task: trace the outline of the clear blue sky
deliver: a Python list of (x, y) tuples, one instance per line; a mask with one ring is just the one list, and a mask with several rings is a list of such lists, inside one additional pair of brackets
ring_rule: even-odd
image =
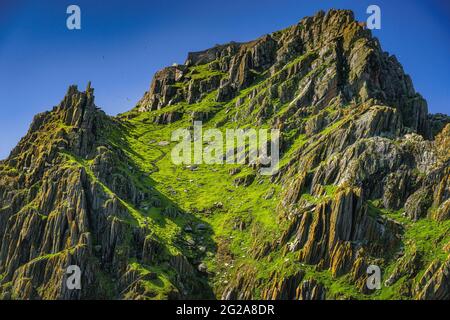
[[(90, 79), (96, 92), (96, 104), (112, 115), (131, 109), (148, 88), (154, 72), (175, 62), (183, 63), (188, 52), (202, 50), (220, 43), (251, 40), (259, 36), (294, 24), (303, 17), (330, 8), (352, 9), (360, 20), (367, 20), (366, 9), (370, 4), (378, 4), (382, 10), (382, 29), (373, 33), (380, 39), (384, 49), (397, 56), (407, 72), (412, 76), (416, 89), (427, 99), (431, 113), (449, 113), (450, 93), (450, 0), (444, 0), (313, 0), (146, 0), (111, 0), (107, 1), (79, 0), (28, 0), (0, 0), (0, 159), (5, 158), (27, 130), (34, 114), (50, 109), (59, 103), (70, 84), (78, 84), (82, 89)], [(71, 4), (80, 5), (82, 12), (82, 31), (69, 31), (66, 27), (66, 7)]]

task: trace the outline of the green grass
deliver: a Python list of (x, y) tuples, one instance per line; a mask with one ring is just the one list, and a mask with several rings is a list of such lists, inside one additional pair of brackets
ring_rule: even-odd
[[(244, 165), (199, 165), (196, 170), (191, 170), (182, 165), (173, 165), (170, 153), (176, 142), (171, 142), (171, 134), (175, 129), (191, 127), (190, 111), (212, 111), (212, 118), (204, 124), (204, 130), (217, 127), (224, 132), (228, 128), (235, 128), (246, 122), (249, 128), (247, 118), (243, 117), (236, 122), (227, 121), (230, 114), (225, 110), (234, 110), (237, 99), (245, 100), (238, 110), (245, 110), (248, 106), (248, 96), (253, 90), (263, 95), (271, 79), (261, 74), (251, 87), (244, 89), (231, 102), (218, 104), (215, 100), (216, 92), (209, 93), (201, 102), (191, 105), (183, 103), (169, 107), (185, 112), (183, 118), (175, 123), (164, 125), (156, 125), (149, 121), (158, 111), (142, 113), (124, 122), (124, 133), (121, 139), (117, 135), (115, 143), (127, 145), (126, 154), (139, 169), (151, 178), (153, 188), (180, 208), (208, 226), (203, 243), (207, 248), (207, 254), (200, 259), (207, 264), (209, 270), (217, 275), (211, 281), (219, 292), (225, 257), (217, 254), (218, 247), (224, 247), (233, 258), (233, 268), (227, 273), (239, 272), (239, 266), (253, 267), (256, 271), (255, 278), (267, 279), (275, 271), (283, 270), (283, 275), (290, 275), (302, 268), (310, 276), (316, 275), (334, 297), (367, 298), (360, 294), (347, 278), (332, 279), (330, 272), (326, 271), (319, 272), (311, 266), (303, 266), (296, 262), (294, 254), (283, 255), (278, 251), (270, 253), (269, 259), (258, 260), (251, 257), (256, 244), (276, 241), (286, 226), (280, 222), (276, 213), (280, 198), (281, 186), (277, 183), (273, 183), (266, 177), (261, 177), (252, 169)], [(305, 145), (317, 143), (317, 139), (289, 130), (284, 138), (288, 141), (288, 149), (282, 156), (280, 167), (286, 165), (297, 156), (297, 151)], [(303, 194), (302, 198), (314, 204), (332, 199), (339, 187), (329, 185), (324, 187), (324, 196), (316, 198), (308, 194)], [(256, 175), (253, 183), (246, 187), (234, 185), (235, 178)], [(336, 130), (349, 119), (344, 118), (325, 129), (318, 135), (323, 137)], [(289, 106), (277, 106), (278, 114), (286, 111)], [(236, 176), (229, 173), (231, 168), (241, 168)], [(192, 222), (188, 219), (180, 222), (181, 229)], [(206, 66), (200, 66), (198, 75), (208, 71)], [(301, 62), (306, 56), (296, 58), (291, 65)], [(266, 200), (265, 195), (273, 189), (273, 197)], [(245, 227), (242, 231), (235, 226), (244, 221)], [(331, 106), (323, 112), (331, 113), (335, 112), (335, 108)], [(184, 237), (196, 239), (197, 235)], [(160, 213), (154, 212), (155, 220)], [(188, 257), (193, 253), (184, 251)], [(223, 206), (219, 207), (215, 205), (220, 202)]]
[(214, 76), (224, 76), (227, 74), (226, 73), (216, 70), (212, 69), (212, 65), (216, 62), (212, 62), (210, 63), (191, 67), (187, 75), (187, 78), (190, 78), (194, 80), (202, 80), (210, 78)]
[[(129, 266), (131, 270), (138, 271), (138, 279), (134, 282), (139, 282), (143, 289), (147, 298), (153, 300), (167, 300), (172, 292), (177, 290), (175, 286), (171, 283), (171, 278), (173, 278), (174, 274), (170, 274), (165, 270), (160, 267), (150, 266), (143, 265), (137, 262), (132, 262)], [(153, 279), (146, 280), (146, 277), (150, 274), (154, 274)], [(128, 296), (125, 294), (125, 298)]]
[[(380, 208), (381, 200), (368, 202), (370, 213), (373, 217), (382, 216), (396, 221), (402, 224), (404, 228), (404, 232), (402, 236), (402, 245), (404, 248), (404, 253), (403, 257), (406, 259), (416, 253), (420, 253), (422, 264), (425, 268), (430, 265), (433, 261), (440, 261), (444, 262), (450, 254), (444, 250), (444, 246), (450, 243), (450, 221), (439, 222), (426, 218), (417, 221), (413, 221), (404, 216), (404, 210), (392, 211)], [(403, 275), (395, 284), (389, 287), (383, 286), (381, 290), (374, 293), (373, 298), (378, 299), (405, 299), (406, 297), (402, 296), (401, 289), (409, 279)], [(400, 259), (387, 260), (383, 268), (383, 283), (391, 274), (401, 261)], [(422, 268), (415, 277), (411, 279), (414, 284), (420, 280), (426, 270)]]
[[(280, 168), (285, 168), (293, 161), (314, 151), (334, 133), (344, 127), (355, 115), (349, 113), (352, 108), (329, 106), (317, 112), (306, 106), (306, 116), (294, 117), (299, 107), (290, 103), (281, 104), (280, 98), (268, 97), (273, 85), (290, 87), (297, 95), (302, 78), (295, 73), (286, 79), (289, 70), (309, 58), (316, 58), (314, 51), (295, 58), (276, 73), (251, 71), (255, 79), (251, 85), (237, 93), (229, 102), (216, 102), (218, 89), (208, 93), (196, 104), (182, 102), (153, 111), (138, 113), (134, 110), (121, 115), (105, 128), (103, 137), (110, 146), (123, 150), (125, 157), (116, 163), (114, 174), (129, 178), (139, 190), (160, 201), (160, 205), (153, 205), (150, 199), (136, 205), (121, 197), (95, 175), (92, 169), (94, 159), (83, 159), (64, 151), (62, 169), (83, 169), (92, 183), (101, 187), (105, 196), (105, 204), (114, 199), (130, 214), (127, 218), (111, 217), (125, 223), (127, 227), (145, 229), (164, 249), (155, 265), (148, 266), (127, 255), (132, 235), (127, 229), (125, 244), (116, 248), (116, 254), (125, 256), (129, 269), (139, 274), (138, 284), (148, 299), (166, 299), (178, 288), (174, 285), (176, 273), (169, 265), (170, 257), (181, 254), (193, 261), (206, 263), (212, 275), (208, 280), (218, 293), (223, 287), (223, 279), (234, 279), (243, 270), (251, 270), (249, 276), (270, 285), (274, 275), (288, 277), (300, 271), (306, 272), (304, 280), (314, 279), (326, 287), (328, 298), (345, 299), (390, 299), (403, 298), (399, 292), (407, 279), (402, 278), (394, 286), (386, 287), (372, 295), (362, 295), (347, 276), (334, 278), (330, 271), (299, 263), (297, 254), (275, 248), (267, 256), (255, 258), (255, 253), (266, 244), (275, 244), (290, 222), (279, 218), (277, 209), (281, 196), (281, 184), (259, 175), (257, 171), (246, 165), (199, 165), (194, 171), (184, 165), (174, 165), (170, 152), (177, 143), (171, 141), (172, 132), (177, 129), (191, 127), (193, 113), (207, 113), (209, 119), (203, 123), (203, 130), (218, 127), (223, 133), (229, 128), (269, 128), (279, 118), (287, 128), (282, 134), (286, 146), (281, 159)], [(417, 251), (421, 253), (426, 264), (436, 260), (444, 261), (448, 255), (442, 248), (450, 242), (450, 221), (438, 222), (428, 219), (413, 222), (403, 216), (402, 210), (395, 212), (382, 209), (379, 200), (368, 203), (369, 215), (374, 218), (385, 217), (400, 222), (405, 228), (402, 240), (406, 257)], [(217, 70), (216, 62), (190, 67), (183, 80), (172, 85), (179, 90), (187, 90), (190, 81), (206, 81), (214, 77), (224, 78), (228, 75)], [(58, 118), (36, 137), (35, 144), (41, 152), (57, 133), (73, 131)], [(340, 117), (317, 134), (310, 136), (303, 133), (305, 123), (319, 116)], [(301, 199), (311, 204), (319, 204), (333, 199), (339, 190), (339, 186), (325, 185), (320, 196), (303, 193)], [(98, 283), (106, 298), (117, 298), (117, 289), (110, 274), (100, 271)], [(168, 125), (155, 125), (155, 118), (170, 112), (182, 113), (182, 118)], [(398, 265), (399, 261), (388, 257), (383, 261), (384, 281)], [(271, 107), (262, 122), (259, 118), (262, 114), (262, 104), (251, 105), (251, 98), (263, 98)], [(3, 177), (15, 177), (19, 171), (1, 163), (0, 172)], [(67, 253), (63, 251), (38, 257), (28, 263), (33, 263)], [(236, 185), (236, 179), (254, 176), (254, 180), (247, 186)], [(37, 211), (37, 203), (31, 200), (20, 212)], [(308, 76), (325, 72), (328, 65), (322, 65), (309, 72)], [(176, 210), (180, 214), (171, 218), (163, 214), (169, 209)], [(207, 225), (205, 231), (196, 230), (199, 224)], [(262, 298), (259, 286), (255, 293), (255, 298)], [(41, 219), (51, 218), (58, 211), (54, 211)], [(231, 175), (229, 169), (239, 169), (238, 173)], [(199, 252), (198, 246), (206, 247), (204, 254)], [(192, 249), (183, 242), (196, 243)], [(237, 100), (242, 100), (241, 106), (236, 107)], [(305, 169), (311, 173), (317, 167)], [(233, 265), (225, 268), (225, 262)], [(418, 280), (424, 271), (413, 280)]]
[[(175, 144), (170, 141), (172, 131), (179, 128), (188, 128), (192, 122), (186, 117), (174, 124), (162, 126), (145, 123), (145, 119), (153, 116), (150, 112), (138, 116), (130, 120), (127, 125), (126, 142), (130, 147), (127, 154), (142, 171), (149, 173), (155, 190), (174, 203), (183, 211), (188, 213), (209, 226), (209, 230), (204, 233), (205, 238), (203, 244), (211, 254), (204, 257), (203, 261), (208, 265), (208, 269), (213, 272), (222, 268), (215, 258), (215, 251), (218, 244), (224, 241), (230, 242), (229, 247), (233, 256), (237, 258), (237, 263), (249, 255), (246, 249), (251, 247), (253, 239), (251, 225), (258, 225), (261, 233), (267, 236), (266, 240), (275, 240), (281, 230), (281, 226), (277, 220), (276, 209), (279, 199), (280, 186), (269, 181), (268, 177), (261, 177), (253, 170), (244, 165), (199, 165), (197, 170), (192, 171), (181, 165), (177, 166), (172, 163), (170, 152)], [(249, 174), (257, 174), (255, 179), (249, 187), (234, 186), (234, 180), (240, 176), (244, 176)], [(186, 106), (189, 110), (203, 108), (212, 101), (212, 94), (197, 105)], [(204, 125), (204, 130), (214, 127), (217, 119), (221, 117), (220, 112), (213, 116), (212, 120)], [(249, 227), (241, 231), (235, 228), (235, 221), (246, 221)], [(238, 167), (242, 171), (237, 175), (230, 175), (229, 170)], [(273, 196), (266, 200), (265, 195), (273, 188)], [(171, 142), (164, 146), (157, 144), (162, 141)], [(224, 206), (219, 208), (215, 204), (220, 202)], [(220, 128), (225, 131), (226, 125)]]

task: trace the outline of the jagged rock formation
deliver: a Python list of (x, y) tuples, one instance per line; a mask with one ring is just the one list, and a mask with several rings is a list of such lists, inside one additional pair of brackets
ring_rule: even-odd
[[(93, 92), (89, 85), (86, 92), (79, 92), (76, 87), (70, 87), (64, 100), (51, 111), (36, 116), (27, 134), (2, 165), (1, 202), (1, 229), (0, 272), (2, 276), (2, 294), (4, 298), (49, 299), (123, 298), (137, 299), (159, 294), (163, 297), (181, 297), (188, 293), (192, 295), (198, 285), (188, 279), (196, 274), (182, 255), (170, 255), (151, 230), (150, 222), (135, 212), (132, 207), (146, 201), (157, 202), (159, 195), (150, 188), (143, 190), (123, 169), (135, 171), (123, 152), (110, 138), (121, 124), (106, 115), (95, 106)], [(166, 269), (183, 275), (176, 286), (171, 284), (167, 292), (154, 293), (142, 279), (158, 280), (158, 275), (140, 266), (142, 262), (156, 266), (166, 259), (171, 263)], [(66, 268), (71, 265), (81, 266), (83, 290), (68, 290), (66, 284)], [(178, 292), (185, 287), (186, 293)]]
[[(51, 299), (118, 298), (126, 299), (216, 297), (227, 299), (339, 299), (364, 298), (450, 299), (450, 168), (450, 118), (444, 115), (429, 115), (425, 100), (418, 94), (396, 58), (382, 51), (380, 43), (348, 11), (333, 10), (300, 20), (298, 24), (247, 43), (232, 43), (189, 54), (185, 64), (166, 68), (156, 74), (148, 91), (133, 110), (112, 119), (96, 108), (90, 84), (85, 93), (71, 87), (61, 104), (52, 111), (36, 116), (27, 134), (0, 167), (0, 295), (5, 298)], [(258, 167), (240, 167), (224, 170), (190, 166), (180, 171), (170, 164), (170, 131), (190, 124), (199, 119), (212, 127), (268, 126), (282, 130), (282, 158), (280, 172), (267, 181), (259, 175)], [(367, 267), (373, 263), (384, 270), (383, 279), (389, 295), (366, 289)], [(65, 285), (65, 268), (73, 264), (82, 266), (84, 291), (70, 291)], [(245, 207), (244, 201), (253, 202), (254, 208)]]

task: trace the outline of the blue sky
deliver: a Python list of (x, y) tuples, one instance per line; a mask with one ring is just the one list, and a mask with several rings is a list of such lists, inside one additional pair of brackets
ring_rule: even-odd
[[(359, 20), (367, 20), (366, 8), (371, 4), (380, 5), (382, 12), (382, 29), (373, 33), (381, 40), (384, 50), (396, 55), (408, 73), (412, 76), (416, 89), (427, 99), (431, 113), (449, 113), (450, 93), (450, 0), (352, 0), (221, 0), (127, 0), (94, 1), (90, 0), (28, 0), (0, 0), (0, 159), (5, 158), (27, 130), (34, 114), (50, 109), (59, 103), (70, 84), (78, 84), (81, 89), (91, 79), (96, 95), (96, 104), (112, 115), (131, 109), (149, 87), (152, 76), (158, 70), (175, 62), (183, 63), (189, 51), (203, 50), (217, 44), (232, 41), (247, 41), (294, 24), (304, 17), (329, 8), (352, 9)], [(82, 30), (70, 31), (66, 28), (66, 8), (71, 4), (80, 5), (82, 16)]]

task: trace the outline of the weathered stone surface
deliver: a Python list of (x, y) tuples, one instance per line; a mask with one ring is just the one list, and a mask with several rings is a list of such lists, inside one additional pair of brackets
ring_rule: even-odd
[[(404, 242), (405, 228), (417, 222), (430, 221), (440, 227), (450, 220), (450, 117), (443, 115), (428, 115), (427, 103), (414, 89), (412, 82), (395, 57), (383, 52), (377, 39), (347, 10), (331, 10), (301, 20), (298, 24), (247, 43), (232, 43), (189, 54), (184, 65), (175, 65), (157, 72), (150, 87), (133, 111), (124, 118), (107, 116), (95, 106), (93, 90), (89, 85), (84, 93), (71, 86), (64, 100), (51, 111), (36, 115), (27, 134), (1, 165), (6, 167), (0, 178), (0, 298), (65, 299), (105, 298), (134, 299), (212, 297), (206, 282), (213, 284), (216, 296), (225, 299), (298, 299), (305, 300), (342, 298), (327, 287), (327, 282), (343, 279), (365, 298), (374, 292), (366, 287), (367, 267), (372, 264), (394, 265), (385, 281), (401, 298), (432, 299), (449, 299), (449, 260), (438, 259), (430, 264), (428, 254), (414, 247), (414, 239)], [(204, 121), (220, 128), (226, 124), (265, 126), (282, 130), (281, 151), (286, 160), (278, 173), (269, 180), (273, 188), (258, 197), (263, 201), (276, 201), (273, 211), (281, 230), (275, 235), (261, 234), (257, 215), (239, 216), (227, 220), (234, 230), (249, 237), (244, 257), (240, 260), (227, 249), (231, 240), (215, 239), (217, 248), (207, 247), (207, 234), (215, 231), (210, 225), (196, 220), (152, 188), (146, 188), (149, 174), (142, 174), (130, 155), (133, 151), (127, 139), (128, 120), (147, 115), (143, 123), (150, 126), (176, 126), (177, 122)], [(256, 172), (229, 170), (233, 190), (209, 208), (195, 212), (212, 216), (216, 211), (227, 212), (233, 192), (255, 191), (264, 181)], [(71, 264), (81, 265), (84, 291), (70, 291), (64, 286), (65, 268)], [(209, 255), (218, 262), (221, 279), (207, 268), (203, 258)], [(168, 248), (164, 239), (174, 234), (181, 245)], [(203, 166), (185, 166), (189, 174), (203, 173)], [(168, 224), (177, 226), (158, 238), (155, 230), (163, 230)], [(164, 283), (166, 291), (152, 289), (152, 283)], [(178, 192), (171, 187), (168, 197), (176, 198)], [(158, 148), (168, 147), (169, 142), (159, 140)], [(187, 224), (177, 225), (179, 219), (190, 218)], [(271, 262), (278, 267), (265, 273)], [(445, 242), (445, 229), (443, 236), (432, 241)]]
[(417, 293), (417, 298), (423, 300), (450, 300), (450, 258), (445, 263), (441, 263), (437, 262), (432, 264), (427, 270), (421, 279), (416, 289)]
[[(86, 92), (79, 92), (76, 87), (70, 87), (64, 100), (50, 112), (36, 117), (28, 132), (5, 162), (21, 171), (23, 167), (29, 168), (23, 177), (2, 177), (0, 181), (0, 240), (0, 296), (18, 299), (56, 299), (125, 298), (122, 291), (112, 285), (106, 290), (103, 278), (110, 282), (123, 276), (133, 259), (145, 264), (157, 264), (165, 250), (155, 239), (146, 237), (146, 231), (136, 224), (130, 223), (134, 218), (124, 202), (136, 204), (152, 196), (139, 189), (131, 178), (120, 173), (118, 168), (129, 161), (121, 150), (109, 144), (104, 134), (117, 124), (94, 105), (93, 89), (88, 85)], [(71, 264), (81, 267), (83, 290), (69, 290), (65, 284), (66, 270)], [(126, 291), (126, 298), (144, 298), (146, 293), (141, 283), (135, 282)], [(179, 271), (185, 273), (190, 263), (186, 261)], [(191, 284), (185, 294), (197, 289)], [(179, 264), (174, 264), (174, 269), (179, 268)], [(178, 283), (184, 284), (181, 276)]]

